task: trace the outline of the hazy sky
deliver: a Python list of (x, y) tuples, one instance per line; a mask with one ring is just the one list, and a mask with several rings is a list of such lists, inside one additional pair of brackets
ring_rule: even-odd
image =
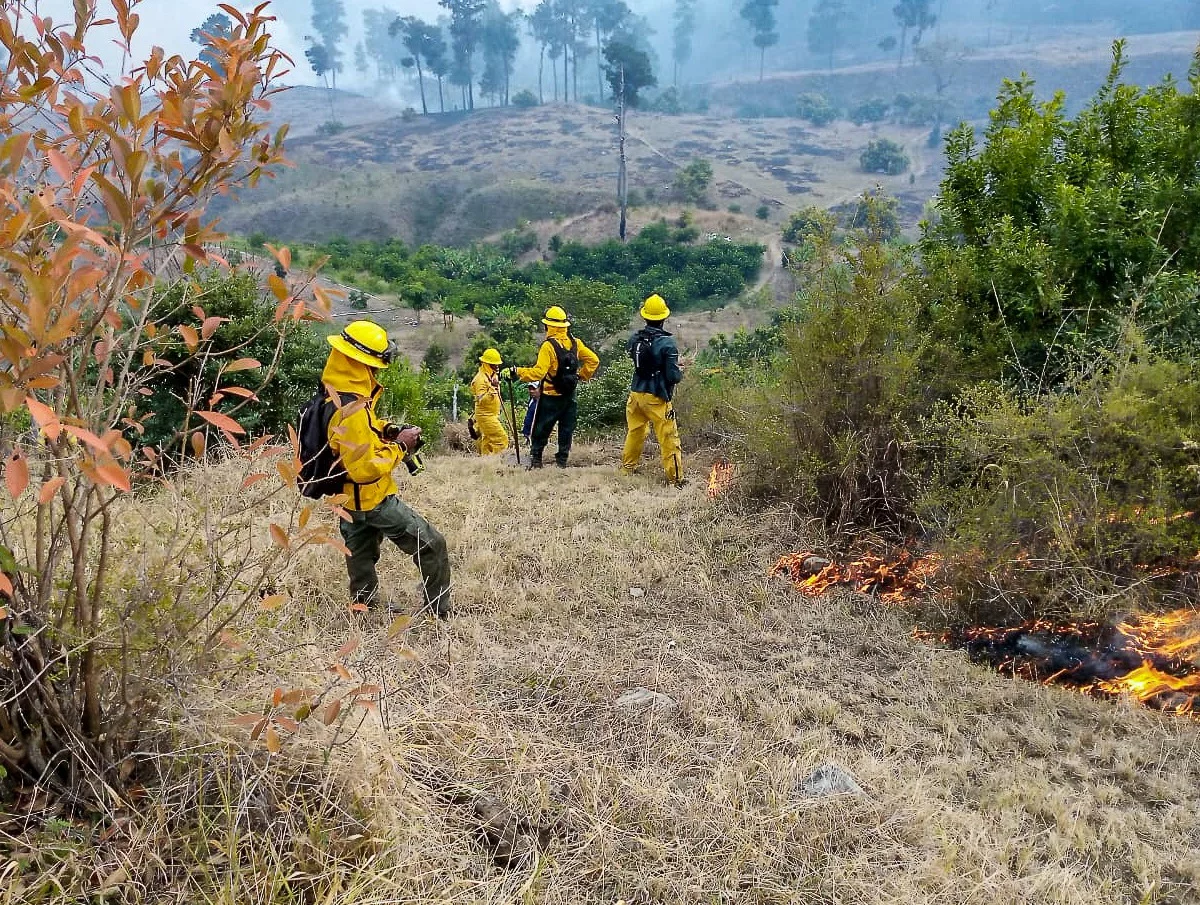
[[(212, 13), (219, 11), (217, 0), (145, 0), (136, 9), (142, 19), (133, 50), (143, 59), (154, 45), (162, 46), (169, 53), (194, 54), (197, 48), (190, 41), (190, 32)], [(310, 32), (311, 0), (275, 0), (270, 9), (279, 19), (273, 31), (276, 46), (291, 56), (297, 65), (287, 82), (315, 84), (319, 82), (306, 64), (303, 52), (305, 47), (304, 36)], [(352, 48), (361, 35), (363, 9), (388, 7), (403, 15), (416, 15), (432, 19), (442, 11), (435, 0), (344, 0), (351, 34), (346, 46), (347, 64), (352, 62)], [(38, 0), (39, 14), (64, 23), (73, 20), (73, 0)], [(101, 46), (88, 47), (91, 51), (115, 66), (121, 54), (105, 41)], [(501, 5), (508, 9), (530, 5), (535, 0), (501, 0)], [(102, 16), (111, 8), (107, 0), (98, 0), (98, 8)], [(253, 8), (253, 1), (233, 4), (244, 9)], [(352, 79), (354, 74), (348, 64), (346, 76)]]

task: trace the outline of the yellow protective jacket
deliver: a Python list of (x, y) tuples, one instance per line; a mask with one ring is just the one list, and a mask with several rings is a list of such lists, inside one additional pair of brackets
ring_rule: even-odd
[(474, 413), (476, 417), (499, 416), (501, 409), (501, 399), (498, 369), (492, 365), (482, 364), (472, 381), (470, 387), (474, 400)]
[(388, 423), (377, 418), (375, 406), (383, 388), (376, 382), (373, 370), (336, 350), (331, 351), (322, 374), (322, 381), (332, 399), (340, 398), (342, 408), (333, 414), (329, 427), (329, 439), (331, 450), (338, 455), (350, 478), (343, 489), (347, 499), (346, 509), (362, 511), (373, 510), (387, 497), (396, 493), (398, 488), (391, 474), (405, 454), (401, 445), (384, 441), (382, 432)]
[[(548, 340), (552, 339), (565, 349), (570, 349), (571, 341), (566, 327), (547, 327), (547, 340), (541, 346), (536, 364), (529, 368), (517, 368), (518, 380), (526, 383), (543, 381), (543, 393), (552, 396), (559, 395), (547, 378), (557, 373), (558, 364), (554, 348)], [(590, 380), (599, 368), (600, 361), (597, 355), (580, 340), (575, 338), (579, 360), (579, 376), (581, 380)]]

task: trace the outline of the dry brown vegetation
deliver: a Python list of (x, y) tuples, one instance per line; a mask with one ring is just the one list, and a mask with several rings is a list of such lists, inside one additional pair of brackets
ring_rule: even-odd
[[(284, 580), (288, 603), (235, 627), (251, 649), (233, 653), (220, 684), (190, 692), (183, 739), (213, 749), (212, 733), (229, 740), (207, 756), (208, 781), (192, 759), (157, 798), (103, 842), (74, 827), (57, 846), (20, 842), (20, 816), (5, 825), (8, 854), (38, 868), (0, 873), (0, 902), (70, 901), (105, 882), (123, 901), (524, 902), (979, 903), (1195, 903), (1200, 885), (1200, 757), (1197, 722), (1000, 677), (949, 651), (912, 639), (910, 615), (846, 593), (811, 602), (768, 574), (775, 558), (804, 541), (782, 512), (750, 513), (705, 497), (700, 480), (680, 493), (648, 477), (618, 478), (614, 444), (580, 449), (578, 468), (528, 475), (501, 461), (441, 455), (402, 494), (447, 534), (454, 555), (456, 616), (446, 626), (420, 618), (397, 640), (387, 640), (390, 617), (347, 613), (340, 557), (324, 548), (299, 561)], [(383, 686), (383, 707), (345, 725), (332, 751), (333, 779), (319, 766), (332, 737), (307, 724), (278, 758), (238, 753), (246, 732), (228, 727), (234, 716), (258, 709), (273, 687), (324, 687), (334, 650), (356, 635), (362, 643), (344, 662), (357, 678)], [(477, 836), (478, 816), (446, 787), (492, 796), (545, 831), (546, 848), (537, 856), (500, 868)], [(826, 762), (848, 769), (865, 795), (808, 799), (802, 783)], [(383, 580), (404, 600), (414, 577), (411, 566), (390, 549), (382, 561)], [(676, 708), (628, 711), (614, 701), (638, 686), (670, 696)], [(240, 470), (217, 465), (193, 476), (212, 495), (235, 494)], [(137, 513), (152, 522), (176, 517), (172, 501), (144, 500)], [(200, 828), (177, 817), (193, 809)]]

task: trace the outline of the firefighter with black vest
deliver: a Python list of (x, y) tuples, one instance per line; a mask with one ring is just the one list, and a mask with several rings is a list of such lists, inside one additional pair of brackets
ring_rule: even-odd
[(632, 334), (627, 345), (628, 352), (634, 362), (634, 374), (626, 408), (627, 428), (621, 470), (628, 474), (634, 473), (639, 467), (649, 428), (652, 424), (660, 449), (664, 471), (669, 482), (681, 486), (683, 482), (682, 452), (675, 412), (672, 405), (673, 392), (683, 378), (677, 345), (672, 335), (663, 328), (670, 311), (664, 299), (656, 294), (647, 299), (639, 312), (646, 325)]
[[(382, 421), (376, 413), (376, 404), (383, 390), (376, 375), (392, 361), (393, 349), (385, 329), (369, 321), (357, 321), (327, 339), (332, 348), (321, 376), (326, 392), (338, 407), (329, 421), (328, 438), (330, 448), (338, 457), (347, 476), (343, 491), (350, 520), (341, 521), (340, 530), (349, 553), (347, 564), (351, 593), (355, 602), (372, 608), (380, 603), (376, 567), (385, 538), (412, 557), (422, 575), (424, 604), (443, 619), (450, 614), (451, 571), (446, 541), (440, 532), (398, 498), (398, 489), (391, 472), (403, 461), (409, 461), (421, 444), (421, 429)], [(387, 609), (397, 611), (404, 608), (390, 602)]]
[(532, 433), (529, 468), (541, 468), (544, 449), (556, 424), (558, 428), (558, 449), (555, 459), (557, 467), (565, 468), (568, 463), (577, 416), (577, 402), (575, 392), (579, 381), (589, 381), (598, 371), (600, 358), (580, 340), (569, 333), (570, 322), (563, 308), (553, 305), (546, 312), (542, 322), (546, 327), (546, 338), (540, 348), (537, 363), (529, 368), (513, 367), (504, 372), (506, 379), (540, 383), (541, 389)]

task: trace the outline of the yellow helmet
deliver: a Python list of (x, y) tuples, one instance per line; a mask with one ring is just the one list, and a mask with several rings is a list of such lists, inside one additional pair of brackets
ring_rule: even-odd
[(666, 320), (670, 315), (670, 310), (665, 301), (661, 296), (654, 294), (649, 297), (645, 302), (640, 311), (640, 315), (644, 320), (653, 322)]
[(340, 334), (328, 336), (328, 341), (331, 346), (348, 357), (372, 368), (385, 368), (392, 362), (394, 354), (392, 345), (384, 328), (370, 321), (361, 320), (350, 323)]
[(503, 360), (499, 351), (494, 348), (489, 348), (480, 356), (479, 361), (486, 364), (498, 366), (503, 364)]
[(542, 323), (548, 326), (555, 327), (569, 327), (570, 323), (567, 318), (567, 314), (563, 308), (558, 306), (551, 306), (545, 313)]

